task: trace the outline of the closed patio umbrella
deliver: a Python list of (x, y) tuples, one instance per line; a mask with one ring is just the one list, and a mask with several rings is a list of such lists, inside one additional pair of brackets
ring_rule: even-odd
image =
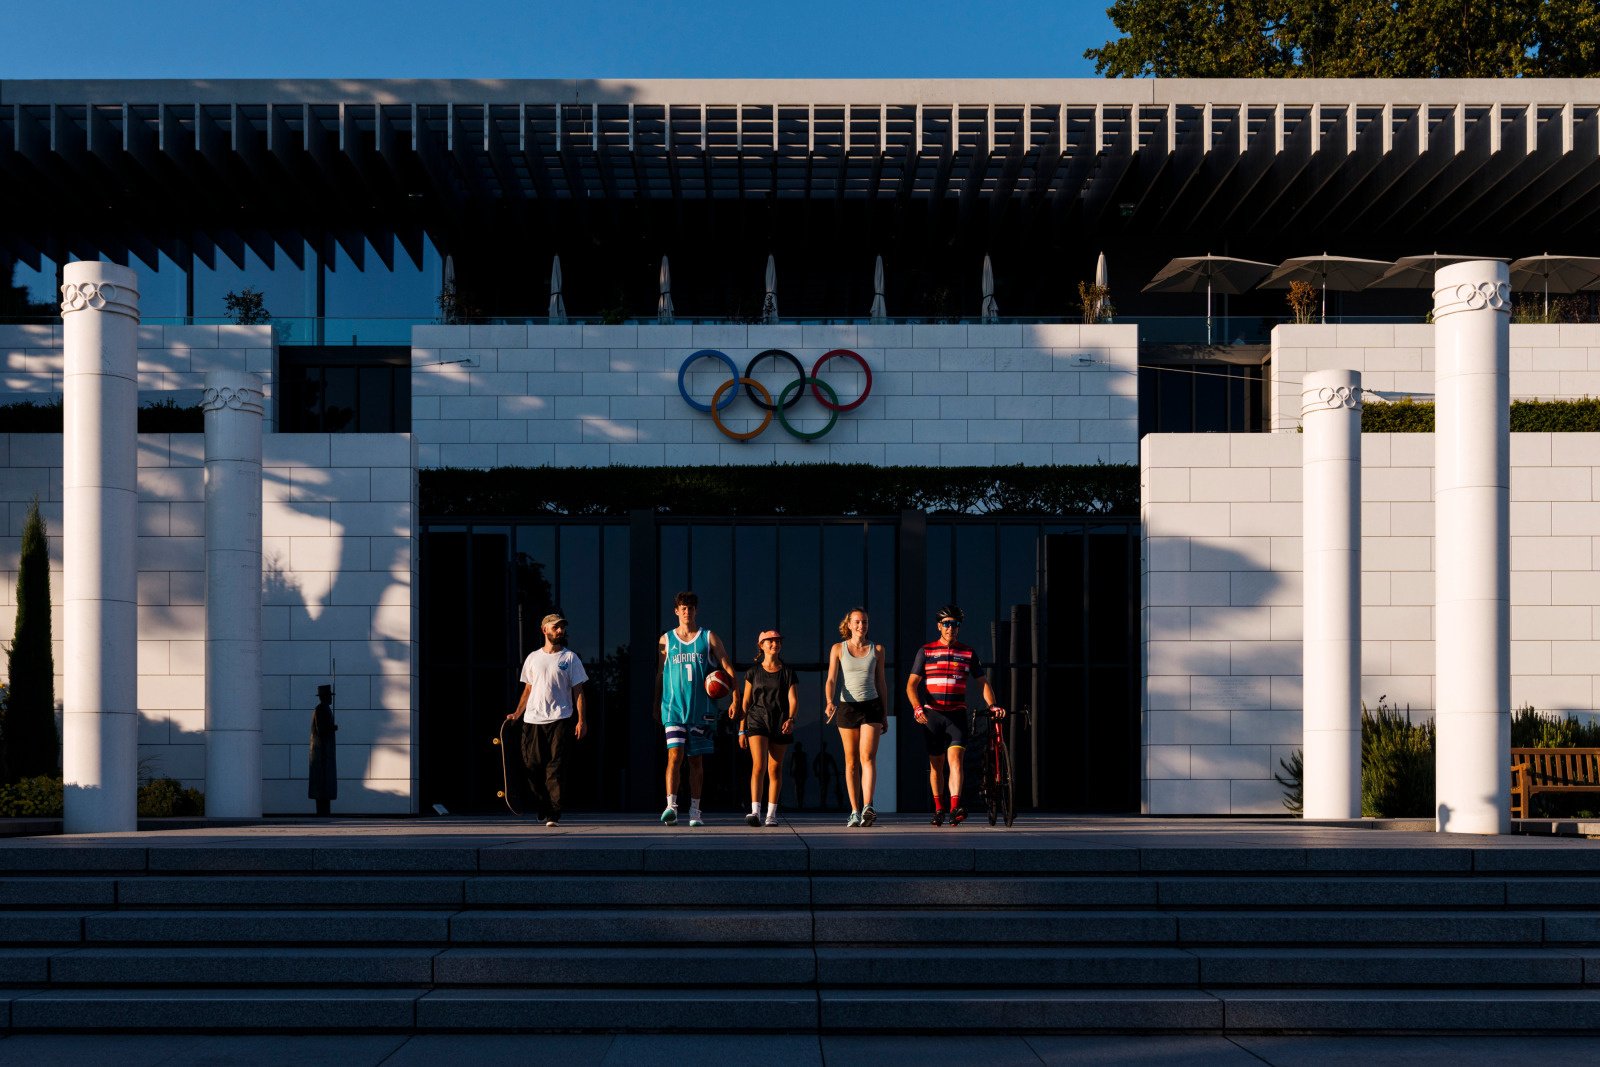
[(1196, 292), (1203, 286), (1206, 293), (1206, 318), (1207, 344), (1212, 341), (1212, 296), (1214, 291), (1226, 294), (1237, 294), (1247, 291), (1274, 269), (1273, 264), (1232, 257), (1209, 255), (1175, 258), (1163, 267), (1142, 290), (1146, 292)]
[(1109, 272), (1105, 254), (1103, 251), (1098, 254), (1093, 284), (1101, 290), (1102, 294), (1100, 317), (1109, 321), (1109, 317), (1104, 312), (1110, 303), (1109, 296)]
[(559, 254), (553, 257), (551, 273), (550, 294), (548, 316), (550, 324), (566, 324), (567, 316), (562, 292), (563, 282)]
[(885, 296), (885, 277), (883, 260), (881, 255), (876, 257), (874, 272), (874, 298), (871, 306), (870, 315), (871, 322), (877, 324), (887, 322), (888, 318)]
[(674, 309), (671, 294), (671, 283), (668, 257), (663, 255), (660, 268), (659, 277), (658, 322), (662, 324), (670, 324), (674, 322)]
[(764, 323), (774, 324), (778, 323), (778, 309), (776, 291), (776, 272), (774, 255), (769, 254), (765, 271), (765, 292), (762, 311), (762, 319)]
[(1435, 283), (1434, 276), (1438, 269), (1459, 262), (1483, 260), (1495, 260), (1504, 261), (1503, 257), (1476, 256), (1432, 253), (1434, 254), (1403, 257), (1394, 261), (1394, 265), (1367, 288), (1379, 289), (1395, 288), (1432, 289)]
[(999, 317), (998, 305), (994, 295), (994, 278), (990, 256), (986, 254), (983, 261), (982, 276), (982, 291), (981, 320), (986, 323), (997, 322)]
[(1559, 294), (1570, 294), (1594, 286), (1600, 279), (1600, 258), (1576, 256), (1546, 254), (1518, 259), (1510, 264), (1510, 285), (1514, 291), (1543, 291), (1545, 316), (1549, 314), (1549, 294), (1553, 291)]
[(1324, 254), (1286, 259), (1259, 285), (1263, 288), (1289, 288), (1294, 281), (1302, 281), (1317, 285), (1321, 292), (1321, 320), (1326, 323), (1326, 294), (1329, 289), (1337, 291), (1358, 291), (1373, 283), (1393, 266), (1392, 262)]

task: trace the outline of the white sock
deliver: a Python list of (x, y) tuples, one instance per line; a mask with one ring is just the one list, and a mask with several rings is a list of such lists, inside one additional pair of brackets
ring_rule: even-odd
[(761, 814), (761, 805), (759, 801), (752, 801), (751, 806), (751, 813), (759, 817)]
[(697, 797), (693, 797), (690, 802), (690, 812), (692, 816), (700, 814), (700, 799)]
[(675, 811), (679, 809), (678, 796), (675, 794), (668, 794), (666, 799), (667, 801), (667, 807)]
[(778, 809), (778, 803), (770, 803), (767, 809), (767, 815), (769, 818), (776, 817)]

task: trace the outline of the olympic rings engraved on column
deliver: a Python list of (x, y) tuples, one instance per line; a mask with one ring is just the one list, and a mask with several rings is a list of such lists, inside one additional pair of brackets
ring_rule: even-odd
[[(761, 383), (750, 377), (741, 377), (723, 382), (715, 392), (709, 411), (714, 423), (723, 434), (737, 441), (748, 441), (763, 432), (772, 421), (775, 407), (771, 395)], [(738, 384), (743, 384), (754, 400), (754, 392), (759, 392), (766, 402), (756, 401), (765, 411), (760, 425), (752, 431), (737, 432), (730, 429), (722, 422), (718, 414), (720, 400), (723, 394)], [(782, 418), (782, 407), (777, 408), (780, 419)]]
[[(746, 366), (744, 373), (746, 379), (754, 378), (754, 367), (763, 359), (772, 358), (786, 360), (792, 365), (797, 378), (803, 378), (805, 374), (804, 366), (798, 358), (786, 350), (770, 348), (754, 356)], [(769, 412), (773, 410), (770, 395), (763, 388), (762, 393), (767, 396), (765, 401), (758, 399), (754, 390), (748, 383), (745, 387), (745, 393), (758, 406)], [(801, 396), (798, 391), (792, 399), (783, 405), (786, 409), (799, 402)]]
[[(689, 394), (686, 385), (686, 375), (689, 368), (695, 361), (704, 357), (719, 359), (726, 367), (731, 378), (738, 379), (739, 370), (731, 358), (721, 351), (710, 349), (702, 349), (690, 355), (680, 367), (677, 378), (680, 395), (690, 407), (702, 413), (712, 413), (712, 407), (694, 400)], [(730, 395), (725, 404), (719, 405), (724, 408), (733, 403), (737, 396)], [(717, 395), (721, 395), (721, 389)]]
[[(873, 383), (871, 370), (864, 358), (854, 351), (840, 348), (829, 351), (819, 358), (808, 375), (799, 359), (784, 349), (766, 349), (753, 358), (741, 376), (731, 358), (721, 351), (710, 349), (698, 350), (685, 359), (678, 372), (679, 391), (686, 403), (695, 410), (709, 414), (720, 432), (734, 440), (749, 441), (764, 432), (776, 416), (777, 420), (790, 435), (802, 441), (816, 440), (826, 434), (836, 425), (839, 415), (859, 407), (869, 396)], [(728, 368), (731, 376), (716, 389), (708, 405), (691, 398), (687, 385), (687, 374), (691, 365), (701, 358), (715, 358)], [(839, 357), (854, 361), (865, 378), (861, 394), (847, 404), (841, 404), (836, 389), (820, 379), (820, 371), (829, 362)], [(738, 385), (762, 411), (765, 417), (755, 429), (744, 432), (731, 431), (719, 417), (738, 396)], [(767, 358), (790, 361), (796, 370), (796, 378), (781, 390), (775, 404), (771, 393), (753, 375), (756, 364)], [(806, 394), (807, 389), (830, 415), (822, 429), (807, 432), (797, 429), (785, 414)]]

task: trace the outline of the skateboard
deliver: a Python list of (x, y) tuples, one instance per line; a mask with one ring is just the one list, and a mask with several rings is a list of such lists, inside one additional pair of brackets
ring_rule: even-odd
[[(498, 736), (493, 739), (492, 743), (499, 748), (502, 773), (502, 788), (497, 792), (497, 796), (502, 799), (513, 815), (522, 816), (523, 812), (517, 807), (513, 799), (512, 770), (513, 746), (507, 743), (506, 736), (507, 727), (520, 724), (516, 720), (504, 719), (501, 724)], [(520, 752), (518, 758), (520, 762)]]

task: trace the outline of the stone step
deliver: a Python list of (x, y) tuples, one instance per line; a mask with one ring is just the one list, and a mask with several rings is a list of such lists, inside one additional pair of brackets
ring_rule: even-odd
[(1229, 1031), (1362, 1031), (1366, 1032), (1475, 1031), (1563, 1032), (1600, 1030), (1600, 987), (1579, 990), (1557, 989), (1409, 990), (1377, 989), (1329, 991), (1321, 990), (1292, 990), (1218, 991)]
[(0, 982), (10, 985), (129, 986), (213, 984), (219, 986), (488, 986), (637, 985), (882, 987), (1000, 986), (1059, 987), (1297, 987), (1600, 986), (1600, 949), (1318, 948), (1214, 948), (859, 946), (754, 946), (627, 946), (418, 948), (288, 947), (146, 947), (67, 949), (16, 948), (0, 950)]
[(82, 917), (83, 941), (94, 943), (130, 943), (187, 945), (211, 943), (378, 945), (416, 943), (442, 943), (448, 941), (453, 910), (299, 910), (221, 909), (217, 910), (133, 910), (93, 913)]
[[(1196, 987), (1199, 979), (1199, 964), (1194, 954), (1173, 948), (1133, 948), (1117, 946), (1077, 947), (996, 945), (979, 947), (854, 945), (816, 947), (817, 980), (822, 987), (925, 987), (1026, 986), (1035, 988), (1069, 986), (1120, 987), (1143, 986)], [(872, 937), (870, 930), (862, 930), (864, 937)]]
[(9, 1000), (11, 1031), (162, 1031), (263, 1030), (291, 1032), (413, 1031), (415, 1024), (415, 1003), (424, 991), (417, 989), (175, 989), (53, 989), (35, 992), (0, 993), (0, 999)]
[(1327, 945), (1364, 944), (1468, 944), (1539, 945), (1547, 939), (1546, 918), (1538, 913), (1501, 911), (1328, 911), (1281, 912), (1263, 911), (1187, 912), (1176, 914), (1177, 942), (1184, 945), (1259, 945), (1264, 944)]
[(429, 986), (434, 981), (434, 959), (439, 951), (431, 948), (272, 946), (268, 947), (155, 947), (78, 949), (54, 953), (48, 960), (48, 983), (55, 986), (283, 986)]
[(813, 986), (817, 979), (817, 956), (810, 946), (792, 947), (756, 944), (741, 947), (699, 946), (687, 950), (682, 946), (596, 947), (592, 946), (451, 948), (438, 954), (433, 961), (434, 981), (438, 986), (473, 985), (501, 987), (540, 986), (597, 986), (686, 987)]
[(536, 910), (482, 910), (458, 913), (450, 922), (450, 941), (455, 944), (586, 943), (622, 943), (653, 944), (715, 942), (810, 945), (814, 923), (810, 910), (772, 908), (736, 909), (681, 908), (580, 910), (555, 908)]
[(1209, 989), (1232, 986), (1311, 987), (1444, 987), (1471, 986), (1488, 987), (1600, 985), (1600, 950), (1525, 948), (1412, 948), (1370, 946), (1361, 948), (1198, 948), (1189, 950), (1198, 963), (1200, 985)]
[(943, 986), (956, 982), (965, 986), (1098, 987), (1335, 986), (1565, 986), (1600, 985), (1600, 950), (1521, 949), (1399, 948), (1321, 949), (1220, 948), (1187, 950), (1172, 948), (869, 946), (819, 946), (816, 951), (819, 984), (825, 987), (868, 986)]
[(819, 994), (821, 1028), (826, 1032), (847, 1031), (937, 1033), (988, 1031), (1115, 1031), (1221, 1031), (1226, 1023), (1222, 1001), (1202, 990), (1170, 988), (1058, 990), (1026, 988), (914, 990), (872, 989), (822, 989)]
[(818, 943), (849, 945), (867, 940), (887, 944), (923, 943), (933, 941), (950, 944), (1173, 944), (1177, 941), (1178, 921), (1175, 915), (1146, 911), (1057, 911), (1037, 909), (1008, 910), (899, 908), (823, 909), (814, 912), (815, 938)]
[(1600, 1030), (1600, 989), (1489, 989), (1207, 990), (1165, 988), (1052, 990), (1015, 987), (959, 990), (610, 988), (422, 989), (56, 989), (0, 993), (0, 1012), (9, 1015), (10, 1031), (113, 1031), (443, 1032), (574, 1031), (607, 1032), (849, 1032), (904, 1033), (1174, 1031), (1205, 1032), (1587, 1032)]

